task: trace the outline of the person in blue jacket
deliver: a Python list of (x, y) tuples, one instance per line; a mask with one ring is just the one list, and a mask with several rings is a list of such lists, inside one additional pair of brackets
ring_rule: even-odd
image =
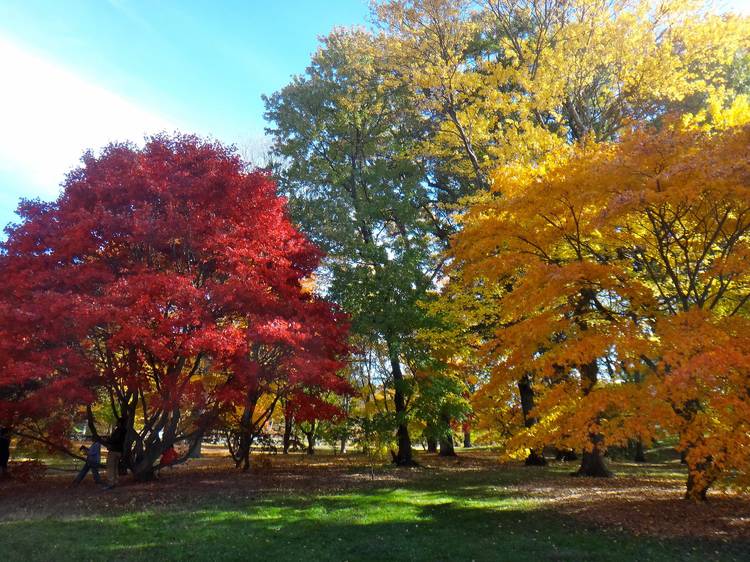
[(86, 453), (86, 460), (82, 468), (74, 480), (74, 485), (78, 485), (85, 477), (90, 470), (92, 473), (95, 483), (100, 484), (102, 483), (99, 473), (99, 469), (101, 457), (101, 445), (97, 440), (89, 447), (81, 446), (79, 450)]

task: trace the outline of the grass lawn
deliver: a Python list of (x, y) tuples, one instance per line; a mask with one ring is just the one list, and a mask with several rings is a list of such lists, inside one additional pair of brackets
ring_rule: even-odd
[[(680, 467), (634, 468), (619, 464), (621, 485), (612, 480), (601, 484), (567, 477), (570, 465), (541, 469), (501, 466), (479, 455), (452, 462), (424, 456), (425, 469), (411, 470), (380, 467), (372, 478), (363, 458), (274, 458), (254, 474), (238, 475), (221, 458), (178, 468), (155, 483), (126, 485), (107, 493), (89, 482), (76, 489), (66, 488), (67, 480), (49, 476), (45, 482), (0, 490), (2, 560), (179, 559), (243, 560), (629, 560), (748, 560), (750, 549), (742, 528), (737, 536), (700, 536), (676, 532), (649, 533), (649, 524), (632, 526), (633, 513), (644, 513), (646, 519), (676, 510), (685, 510), (670, 516), (681, 519), (737, 512), (736, 505), (689, 506), (672, 495)], [(655, 491), (641, 506), (632, 504), (649, 488)], [(603, 511), (615, 517), (599, 522), (590, 515)], [(747, 499), (730, 498), (749, 508)]]

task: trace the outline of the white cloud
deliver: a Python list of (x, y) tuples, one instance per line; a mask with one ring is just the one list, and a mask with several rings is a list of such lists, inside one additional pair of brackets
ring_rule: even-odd
[(83, 152), (88, 148), (97, 149), (112, 141), (121, 140), (142, 141), (144, 135), (175, 128), (169, 120), (138, 106), (119, 95), (97, 85), (0, 37), (0, 74), (2, 81), (0, 88), (0, 171), (4, 175), (19, 178), (29, 189), (13, 195), (49, 198), (56, 196), (59, 184), (67, 171), (76, 166)]

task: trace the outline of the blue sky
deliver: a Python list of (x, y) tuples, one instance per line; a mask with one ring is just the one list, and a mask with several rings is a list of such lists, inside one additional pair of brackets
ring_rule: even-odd
[[(239, 145), (258, 145), (264, 129), (262, 96), (285, 86), (291, 75), (303, 72), (317, 46), (317, 37), (326, 34), (336, 25), (367, 24), (368, 0), (0, 0), (0, 228), (12, 220), (19, 197), (55, 198), (66, 171), (75, 166), (86, 148), (96, 149), (113, 140), (142, 140), (144, 134), (176, 129), (210, 136)], [(720, 6), (750, 13), (750, 0), (718, 0)]]
[(19, 197), (55, 198), (65, 171), (75, 166), (85, 148), (99, 148), (111, 140), (141, 140), (144, 135), (163, 129), (197, 133), (239, 144), (257, 144), (264, 129), (262, 96), (285, 86), (291, 75), (303, 72), (317, 46), (317, 37), (326, 34), (336, 25), (367, 24), (368, 0), (283, 1), (237, 0), (1, 0), (0, 11), (0, 130), (0, 226), (10, 222)]

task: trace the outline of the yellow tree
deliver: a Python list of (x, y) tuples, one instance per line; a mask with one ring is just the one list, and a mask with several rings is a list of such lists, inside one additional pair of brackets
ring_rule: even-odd
[(374, 13), (388, 40), (387, 59), (391, 81), (408, 85), (415, 105), (424, 117), (424, 137), (414, 156), (426, 163), (429, 179), (441, 201), (455, 203), (460, 197), (488, 187), (490, 175), (499, 161), (528, 160), (554, 148), (561, 141), (530, 115), (531, 109), (520, 87), (519, 70), (486, 38), (485, 25), (475, 2), (468, 0), (390, 0), (374, 4)]
[(491, 174), (500, 165), (535, 162), (566, 142), (590, 135), (601, 141), (614, 138), (628, 119), (654, 119), (668, 110), (694, 111), (703, 105), (709, 95), (721, 94), (730, 100), (743, 85), (736, 72), (746, 64), (750, 43), (750, 28), (747, 18), (714, 15), (703, 2), (692, 0), (390, 0), (374, 3), (374, 16), (386, 35), (386, 80), (406, 85), (424, 118), (424, 132), (414, 157), (426, 162), (430, 179), (443, 201), (454, 202), (460, 196), (488, 187)]
[[(456, 89), (455, 97), (473, 91), (484, 105), (463, 97), (465, 107), (473, 106), (472, 122), (485, 120), (485, 127), (471, 126), (471, 131), (484, 131), (487, 136), (473, 142), (487, 170), (501, 166), (540, 171), (549, 154), (565, 155), (567, 142), (586, 138), (600, 141), (617, 138), (625, 124), (635, 119), (655, 121), (669, 109), (687, 110), (704, 105), (707, 98), (730, 99), (747, 84), (740, 69), (747, 66), (750, 32), (747, 18), (710, 15), (699, 2), (487, 0), (473, 4), (415, 0), (387, 2), (379, 11), (387, 16), (405, 54), (401, 59), (411, 66), (399, 74), (419, 78), (420, 59), (431, 57), (433, 67), (442, 61), (443, 72), (425, 72), (423, 88), (414, 88), (429, 115), (436, 116), (447, 105), (434, 95)], [(533, 387), (535, 373), (523, 373), (512, 383), (511, 404), (516, 393), (526, 395), (527, 410), (534, 402)], [(484, 284), (497, 288), (493, 281), (458, 272), (463, 264), (458, 260), (451, 275), (471, 294)], [(423, 149), (461, 154), (461, 143), (450, 145), (445, 139), (461, 139), (456, 129), (452, 135), (430, 137)], [(466, 316), (466, 301), (447, 294), (440, 304), (444, 315)], [(491, 197), (482, 191), (473, 201), (479, 206), (504, 193), (497, 182)], [(453, 82), (442, 81), (439, 88), (427, 84), (443, 74), (454, 78)], [(453, 45), (451, 57), (439, 57), (441, 44)], [(473, 89), (457, 87), (458, 76), (473, 83)], [(450, 12), (453, 24), (446, 27), (440, 15)], [(450, 119), (439, 120), (446, 131), (450, 131)], [(464, 42), (437, 38), (457, 37), (463, 32)], [(536, 418), (526, 413), (525, 422), (532, 426)], [(610, 361), (601, 367), (613, 368)], [(480, 299), (487, 305), (487, 294)]]
[[(476, 278), (465, 284), (460, 267), (447, 267), (445, 282), (438, 297), (427, 301), (425, 305), (430, 315), (435, 321), (434, 325), (422, 331), (421, 336), (426, 341), (432, 355), (442, 363), (451, 376), (461, 379), (471, 400), (474, 417), (471, 424), (481, 433), (479, 439), (496, 444), (503, 442), (525, 424), (533, 425), (534, 420), (531, 414), (533, 396), (520, 401), (520, 394), (508, 393), (499, 398), (497, 389), (490, 386), (493, 363), (480, 352), (501, 322), (501, 298), (507, 291), (504, 287), (481, 278)], [(526, 464), (543, 464), (543, 457), (531, 451)], [(519, 381), (519, 390), (523, 393), (524, 384)]]
[(485, 363), (492, 366), (492, 378), (482, 393), (497, 397), (500, 406), (510, 402), (517, 391), (521, 400), (528, 399), (528, 386), (536, 387), (537, 403), (526, 409), (527, 419), (541, 419), (539, 424), (530, 423), (509, 445), (512, 449), (536, 451), (546, 444), (585, 449), (580, 474), (603, 476), (609, 474), (601, 457), (604, 445), (602, 431), (614, 401), (610, 393), (602, 392), (601, 380), (626, 380), (621, 364), (638, 359), (648, 346), (647, 328), (640, 319), (650, 308), (652, 299), (646, 288), (629, 285), (628, 270), (613, 260), (608, 248), (595, 235), (602, 202), (576, 186), (553, 182), (570, 174), (573, 166), (583, 166), (596, 155), (592, 149), (583, 148), (584, 156), (566, 165), (550, 162), (546, 166), (506, 168), (496, 179), (494, 188), (505, 195), (501, 198), (490, 194), (473, 205), (463, 218), (464, 228), (452, 249), (466, 281), (499, 288), (493, 306), (499, 314), (480, 351)]
[(561, 129), (576, 140), (592, 134), (597, 140), (607, 140), (616, 135), (626, 119), (651, 119), (671, 108), (694, 109), (704, 104), (708, 95), (720, 92), (732, 97), (737, 86), (733, 78), (738, 65), (745, 59), (750, 43), (748, 20), (740, 17), (715, 15), (706, 9), (706, 2), (687, 0), (483, 0), (487, 33), (496, 38), (506, 60), (511, 60), (517, 72), (510, 77), (505, 67), (498, 70), (499, 75), (517, 81), (525, 93), (535, 119)]

